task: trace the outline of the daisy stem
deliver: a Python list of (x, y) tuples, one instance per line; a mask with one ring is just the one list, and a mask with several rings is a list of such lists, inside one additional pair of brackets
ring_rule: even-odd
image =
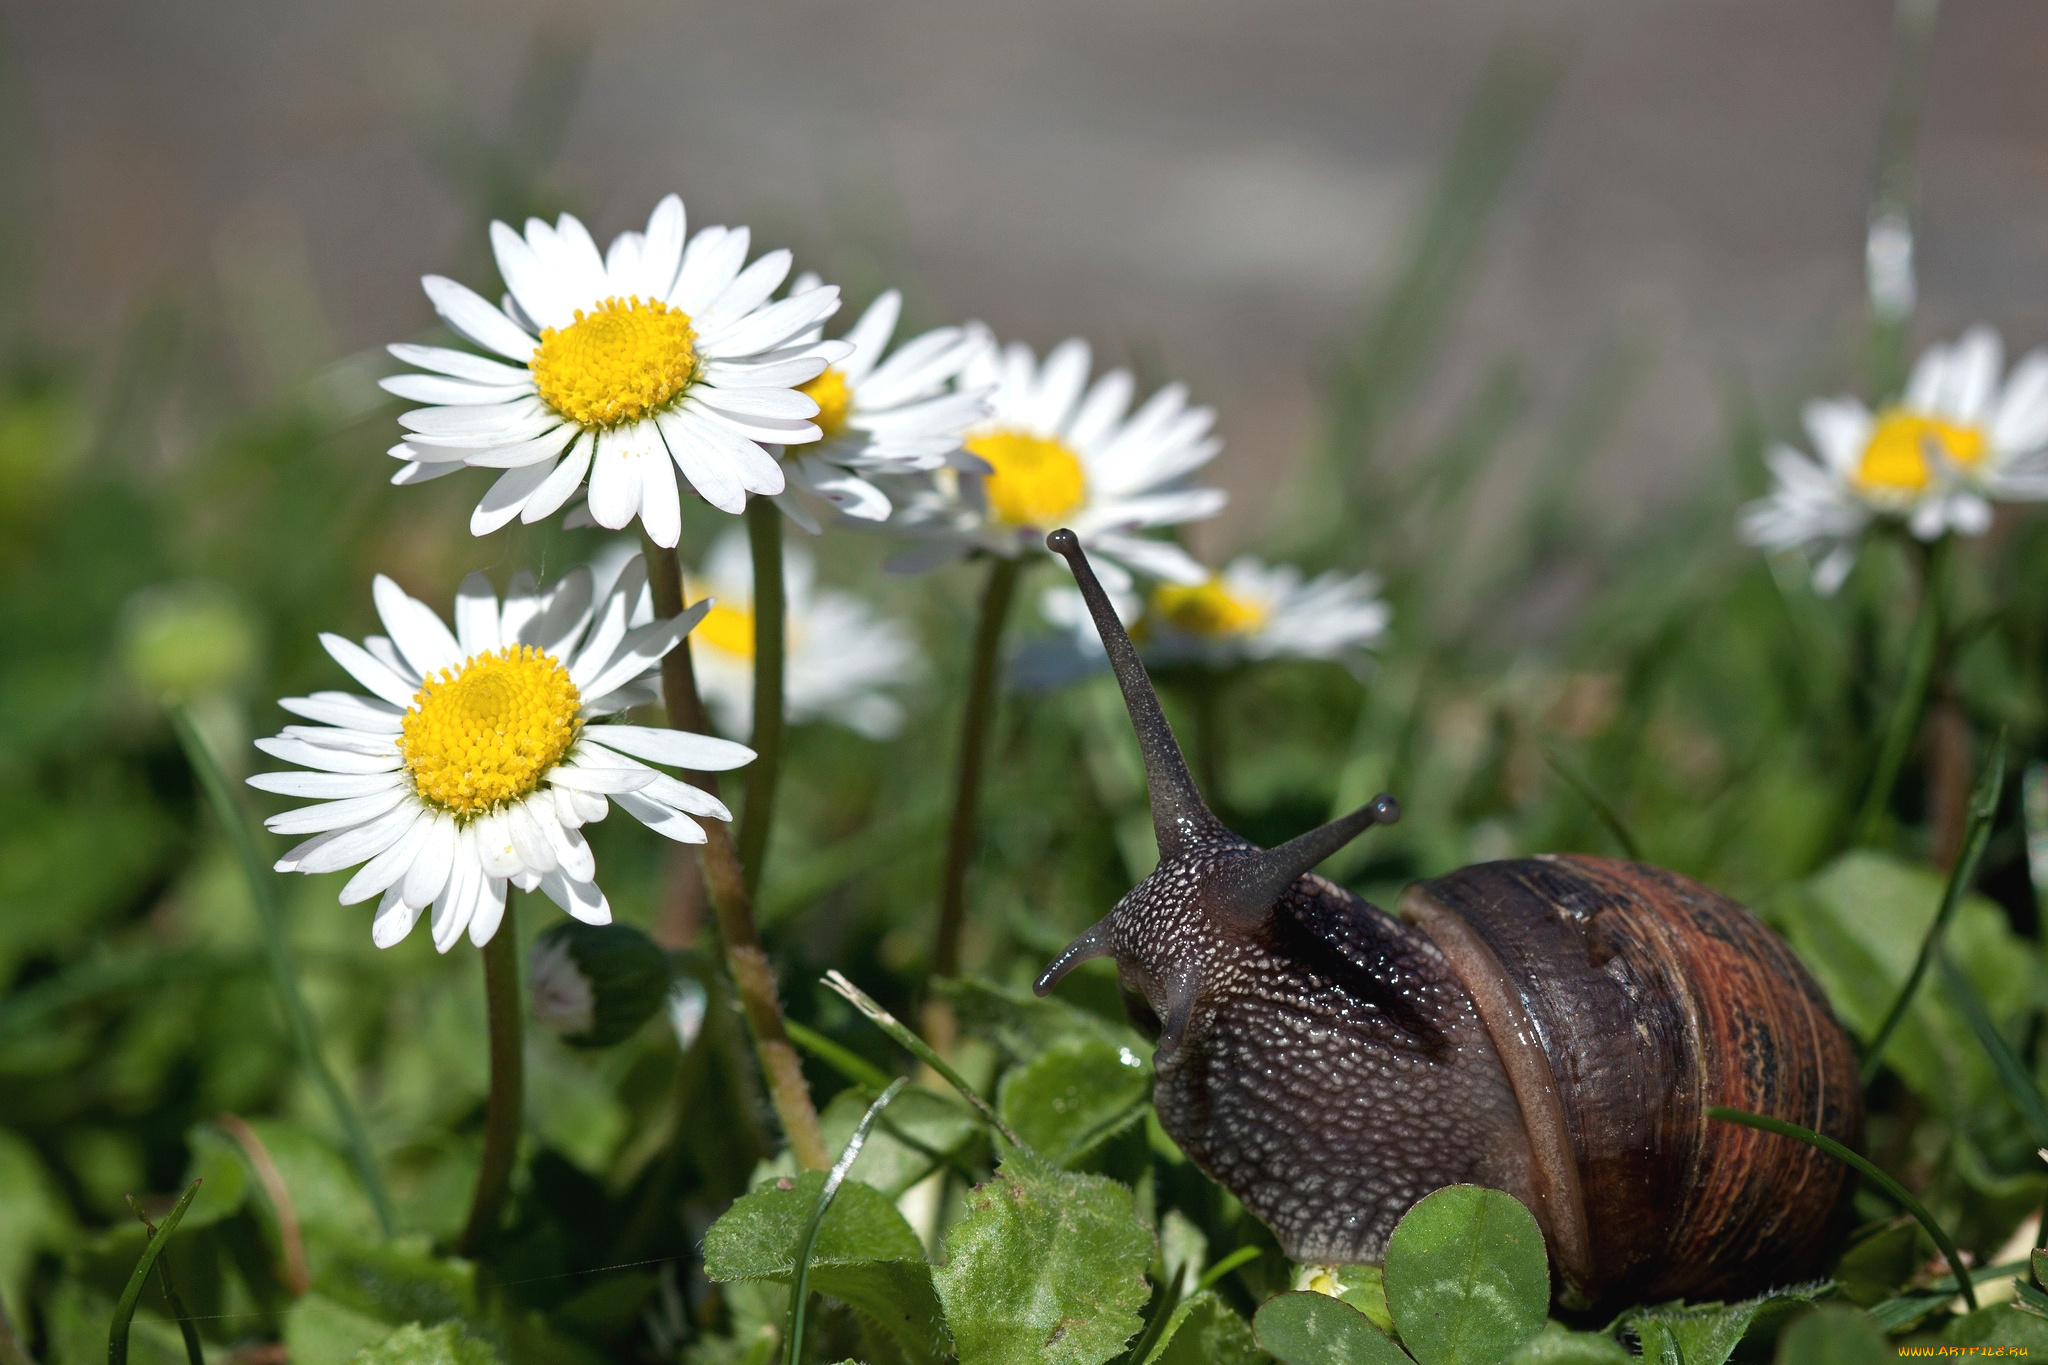
[[(826, 1170), (833, 1162), (823, 1143), (816, 1110), (802, 1075), (801, 1059), (787, 1036), (774, 975), (758, 934), (747, 882), (727, 824), (707, 819), (701, 864), (733, 980), (751, 1031), (771, 1101), (794, 1156), (805, 1169)], [(686, 636), (662, 661), (665, 703), (672, 728), (708, 734)], [(680, 563), (675, 550), (661, 548), (642, 535), (655, 611), (659, 617), (673, 616), (683, 609)], [(690, 773), (686, 780), (715, 797), (719, 782), (714, 774)]]
[(754, 654), (751, 746), (758, 755), (748, 769), (740, 826), (739, 855), (750, 899), (759, 893), (769, 838), (785, 733), (786, 607), (782, 544), (782, 513), (771, 499), (750, 497), (745, 511), (752, 559)]
[(485, 978), (489, 1044), (489, 1085), (483, 1153), (470, 1213), (457, 1248), (461, 1254), (474, 1257), (496, 1232), (516, 1158), (523, 1111), (523, 1046), (517, 937), (513, 901), (508, 897), (502, 922), (481, 953)]
[(363, 1121), (324, 1059), (310, 1009), (299, 987), (298, 974), (272, 869), (267, 867), (238, 798), (183, 704), (172, 704), (169, 715), (187, 759), (243, 873), (261, 925), (270, 974), (303, 1070), (322, 1092), (347, 1142), (350, 1160), (371, 1201), (385, 1237), (393, 1235), (392, 1208)]
[[(1022, 568), (1022, 559), (998, 556), (992, 558), (980, 609), (957, 760), (955, 796), (948, 838), (931, 972), (935, 978), (954, 977), (960, 968), (960, 942), (965, 916), (965, 883), (977, 844), (979, 799), (987, 744), (996, 709), (1001, 638)], [(926, 1035), (943, 1053), (950, 1038), (950, 1011), (935, 1000), (925, 1008)], [(936, 1027), (942, 1038), (930, 1038)]]
[(1913, 738), (1920, 727), (1930, 687), (1942, 648), (1944, 595), (1951, 537), (1945, 536), (1915, 558), (1920, 571), (1921, 599), (1909, 644), (1906, 674), (1874, 768), (1872, 781), (1855, 824), (1851, 843), (1859, 846), (1874, 842), (1883, 826), (1889, 801)]

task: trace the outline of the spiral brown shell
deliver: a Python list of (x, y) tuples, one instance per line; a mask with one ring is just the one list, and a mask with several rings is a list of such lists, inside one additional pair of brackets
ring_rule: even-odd
[(1816, 984), (1786, 946), (1740, 905), (1685, 877), (1646, 865), (1576, 854), (1474, 865), (1407, 889), (1401, 911), (1439, 946), (1471, 994), (1515, 1089), (1538, 1168), (1536, 1203), (1568, 1300), (1586, 1304), (1734, 1298), (1819, 1275), (1847, 1217), (1852, 1173), (1835, 1159), (1790, 1139), (1707, 1118), (1709, 1106), (1729, 1106), (1798, 1123), (1853, 1147), (1861, 1142), (1862, 1098), (1854, 1052)]

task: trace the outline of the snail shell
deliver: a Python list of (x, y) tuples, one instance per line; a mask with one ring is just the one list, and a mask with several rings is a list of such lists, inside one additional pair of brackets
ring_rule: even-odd
[(1707, 1118), (1708, 1107), (1729, 1106), (1795, 1122), (1852, 1147), (1862, 1139), (1862, 1093), (1854, 1052), (1813, 979), (1785, 945), (1742, 907), (1691, 879), (1643, 864), (1569, 854), (1476, 865), (1407, 889), (1400, 913), (1431, 937), (1469, 992), (1515, 1092), (1533, 1156), (1531, 1195), (1560, 1276), (1586, 1299), (1645, 1301), (1739, 1297), (1819, 1274), (1850, 1213), (1853, 1173), (1832, 1157), (1790, 1139)]
[(1296, 1261), (1379, 1261), (1399, 1216), (1433, 1189), (1468, 1181), (1508, 1191), (1529, 1207), (1545, 1231), (1560, 1299), (1571, 1306), (1676, 1298), (1737, 1297), (1816, 1275), (1847, 1221), (1851, 1184), (1846, 1167), (1794, 1140), (1707, 1118), (1719, 1104), (1796, 1122), (1853, 1147), (1861, 1139), (1861, 1090), (1852, 1048), (1807, 971), (1748, 911), (1696, 882), (1646, 865), (1568, 855), (1475, 865), (1407, 889), (1398, 920), (1311, 871), (1365, 828), (1399, 819), (1389, 795), (1270, 850), (1253, 845), (1221, 825), (1196, 789), (1134, 649), (1071, 531), (1056, 531), (1047, 545), (1067, 558), (1109, 654), (1144, 756), (1160, 865), (1050, 964), (1036, 985), (1042, 995), (1080, 960), (1113, 956), (1132, 1020), (1157, 1033), (1155, 1105), (1166, 1133), (1268, 1225)]

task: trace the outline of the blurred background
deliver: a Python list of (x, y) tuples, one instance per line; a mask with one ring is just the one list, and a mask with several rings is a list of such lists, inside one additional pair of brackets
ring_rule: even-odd
[[(1719, 430), (1728, 383), (1779, 382), (1835, 339), (1860, 306), (1863, 226), (1874, 180), (1893, 8), (1870, 0), (1674, 0), (1647, 7), (1606, 0), (1369, 5), (1304, 0), (1029, 0), (999, 5), (796, 3), (727, 5), (83, 0), (2, 8), (9, 181), (31, 235), (7, 250), (34, 263), (30, 313), (40, 334), (73, 345), (106, 345), (154, 297), (221, 300), (239, 385), (272, 385), (427, 325), (422, 272), (475, 273), (484, 260), (476, 220), (516, 183), (580, 212), (604, 241), (679, 188), (695, 222), (743, 222), (861, 292), (900, 283), (926, 318), (976, 317), (1042, 348), (1073, 332), (1187, 382), (1220, 410), (1227, 451), (1213, 472), (1238, 502), (1196, 541), (1225, 549), (1255, 526), (1280, 470), (1317, 432), (1317, 385), (1367, 302), (1395, 271), (1477, 76), (1510, 43), (1553, 65), (1556, 87), (1470, 268), (1418, 415), (1423, 421), (1505, 358), (1520, 364), (1532, 402), (1552, 404), (1603, 345), (1618, 339), (1639, 354), (1629, 408), (1585, 488), (1620, 516), (1684, 488)], [(1920, 162), (1922, 318), (1943, 333), (1980, 318), (2030, 342), (2048, 330), (2048, 107), (2036, 85), (2048, 14), (2026, 0), (1966, 0), (1944, 13), (1928, 68)]]

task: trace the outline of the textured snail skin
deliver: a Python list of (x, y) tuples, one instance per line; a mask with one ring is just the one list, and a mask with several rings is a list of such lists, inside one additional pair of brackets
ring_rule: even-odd
[(1199, 896), (1231, 855), (1187, 855), (1163, 866), (1124, 899), (1110, 918), (1109, 949), (1117, 959), (1135, 1023), (1167, 1027), (1156, 1056), (1155, 1102), (1161, 1123), (1188, 1156), (1270, 1227), (1290, 1258), (1308, 1263), (1379, 1261), (1394, 1224), (1415, 1201), (1448, 1183), (1480, 1183), (1528, 1197), (1528, 1151), (1514, 1093), (1472, 1003), (1437, 950), (1423, 934), (1317, 876), (1303, 877), (1285, 892), (1269, 917), (1241, 933), (1219, 932)]

